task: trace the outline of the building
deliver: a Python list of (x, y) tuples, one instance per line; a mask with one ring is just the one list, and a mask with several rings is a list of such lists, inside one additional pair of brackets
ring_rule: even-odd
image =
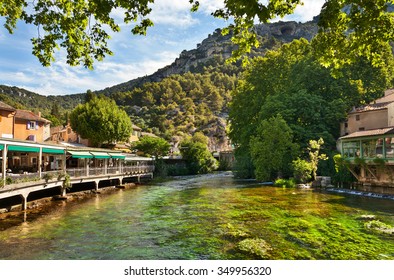
[(133, 124), (132, 127), (133, 131), (131, 135), (130, 134), (129, 143), (140, 141), (139, 140), (140, 136), (141, 138), (142, 129), (139, 127)]
[(343, 136), (351, 134), (358, 131), (364, 131), (368, 130), (394, 126), (394, 89), (390, 89), (385, 91), (384, 97), (378, 99), (371, 103), (364, 106), (359, 107), (355, 108), (350, 112), (348, 114), (347, 120), (341, 123), (340, 128), (340, 135)]
[(46, 119), (41, 117), (41, 112), (37, 115), (30, 111), (17, 109), (14, 118), (14, 139), (22, 140), (26, 140), (38, 142), (42, 142), (50, 137), (50, 121)]
[(13, 139), (14, 137), (14, 118), (16, 111), (16, 109), (9, 105), (5, 103), (0, 101), (0, 136), (3, 138), (8, 138)]
[(26, 110), (16, 109), (3, 102), (0, 102), (0, 136), (3, 138), (41, 142), (45, 140), (50, 137), (50, 121), (44, 118), (42, 118), (40, 113), (36, 114), (30, 111)]
[(358, 182), (357, 186), (359, 190), (394, 194), (394, 88), (385, 92), (385, 96), (367, 105), (354, 109), (349, 113), (347, 121), (341, 124), (341, 136), (338, 141), (338, 148), (342, 156), (349, 171), (354, 175)]
[(55, 142), (78, 143), (87, 146), (89, 146), (89, 140), (81, 138), (80, 135), (73, 131), (69, 123), (65, 126), (61, 126), (51, 127), (50, 132), (50, 138), (47, 140), (54, 142)]

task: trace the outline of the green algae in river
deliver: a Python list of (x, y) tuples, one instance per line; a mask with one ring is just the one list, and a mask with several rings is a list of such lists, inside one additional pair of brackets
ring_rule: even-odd
[(111, 195), (101, 196), (76, 204), (66, 204), (32, 221), (26, 222), (0, 232), (0, 259), (7, 259), (334, 259), (394, 259), (394, 236), (370, 229), (365, 226), (366, 220), (361, 218), (367, 216), (389, 227), (394, 226), (394, 201), (373, 198), (355, 197), (309, 190), (287, 189), (259, 185), (251, 181), (239, 181), (226, 174), (218, 174), (193, 177), (186, 177), (176, 180), (148, 186), (140, 186), (134, 189), (123, 190)]

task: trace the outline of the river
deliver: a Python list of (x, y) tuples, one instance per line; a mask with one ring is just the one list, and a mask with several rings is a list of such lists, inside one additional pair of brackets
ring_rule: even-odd
[(210, 175), (184, 177), (162, 183), (142, 185), (132, 189), (120, 190), (112, 194), (102, 195), (75, 203), (59, 203), (47, 211), (0, 231), (0, 259), (59, 260), (103, 259), (108, 260), (136, 259), (141, 260), (186, 259), (287, 259), (327, 259), (332, 260), (371, 259), (394, 259), (394, 234), (377, 232), (365, 226), (372, 220), (378, 220), (389, 226), (394, 226), (394, 201), (390, 200), (330, 193), (322, 191), (281, 188), (261, 185), (253, 181), (235, 180), (229, 172)]

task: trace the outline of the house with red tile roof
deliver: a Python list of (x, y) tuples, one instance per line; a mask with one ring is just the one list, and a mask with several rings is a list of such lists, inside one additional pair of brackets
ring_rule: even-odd
[(28, 140), (38, 142), (42, 142), (50, 137), (50, 121), (42, 117), (41, 118), (41, 113), (36, 114), (30, 111), (26, 110), (16, 109), (9, 105), (5, 103), (0, 101), (0, 136), (3, 138), (7, 138), (21, 140)]

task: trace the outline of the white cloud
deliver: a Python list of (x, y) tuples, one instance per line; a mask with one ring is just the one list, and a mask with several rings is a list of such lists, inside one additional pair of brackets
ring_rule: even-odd
[(197, 23), (199, 21), (194, 18), (190, 12), (191, 5), (188, 1), (182, 0), (156, 0), (152, 7), (152, 12), (150, 16), (149, 16), (152, 21), (156, 24), (163, 24), (176, 26), (179, 28), (185, 28)]
[[(182, 50), (193, 48), (218, 27), (226, 24), (215, 19), (209, 14), (223, 6), (223, 0), (200, 0), (199, 13), (190, 13), (191, 4), (186, 0), (156, 0), (150, 17), (156, 25), (149, 29), (147, 36), (133, 36), (130, 32), (130, 28), (124, 27), (121, 33), (112, 34), (113, 38), (109, 42), (110, 49), (114, 51), (114, 56), (105, 58), (103, 62), (96, 62), (94, 71), (79, 67), (72, 67), (66, 64), (65, 60), (67, 56), (64, 50), (58, 51), (56, 55), (57, 60), (51, 67), (42, 67), (37, 60), (31, 53), (30, 37), (35, 35), (36, 30), (30, 26), (19, 25), (14, 35), (3, 34), (0, 38), (0, 53), (4, 54), (0, 58), (0, 84), (22, 87), (40, 94), (47, 95), (82, 93), (89, 89), (94, 90), (99, 90), (140, 77), (151, 74), (158, 70), (172, 63), (179, 55)], [(286, 20), (307, 21), (319, 13), (324, 0), (304, 0), (306, 5), (298, 7), (294, 15), (288, 16)], [(123, 12), (119, 10), (114, 13), (118, 20), (123, 20)]]

